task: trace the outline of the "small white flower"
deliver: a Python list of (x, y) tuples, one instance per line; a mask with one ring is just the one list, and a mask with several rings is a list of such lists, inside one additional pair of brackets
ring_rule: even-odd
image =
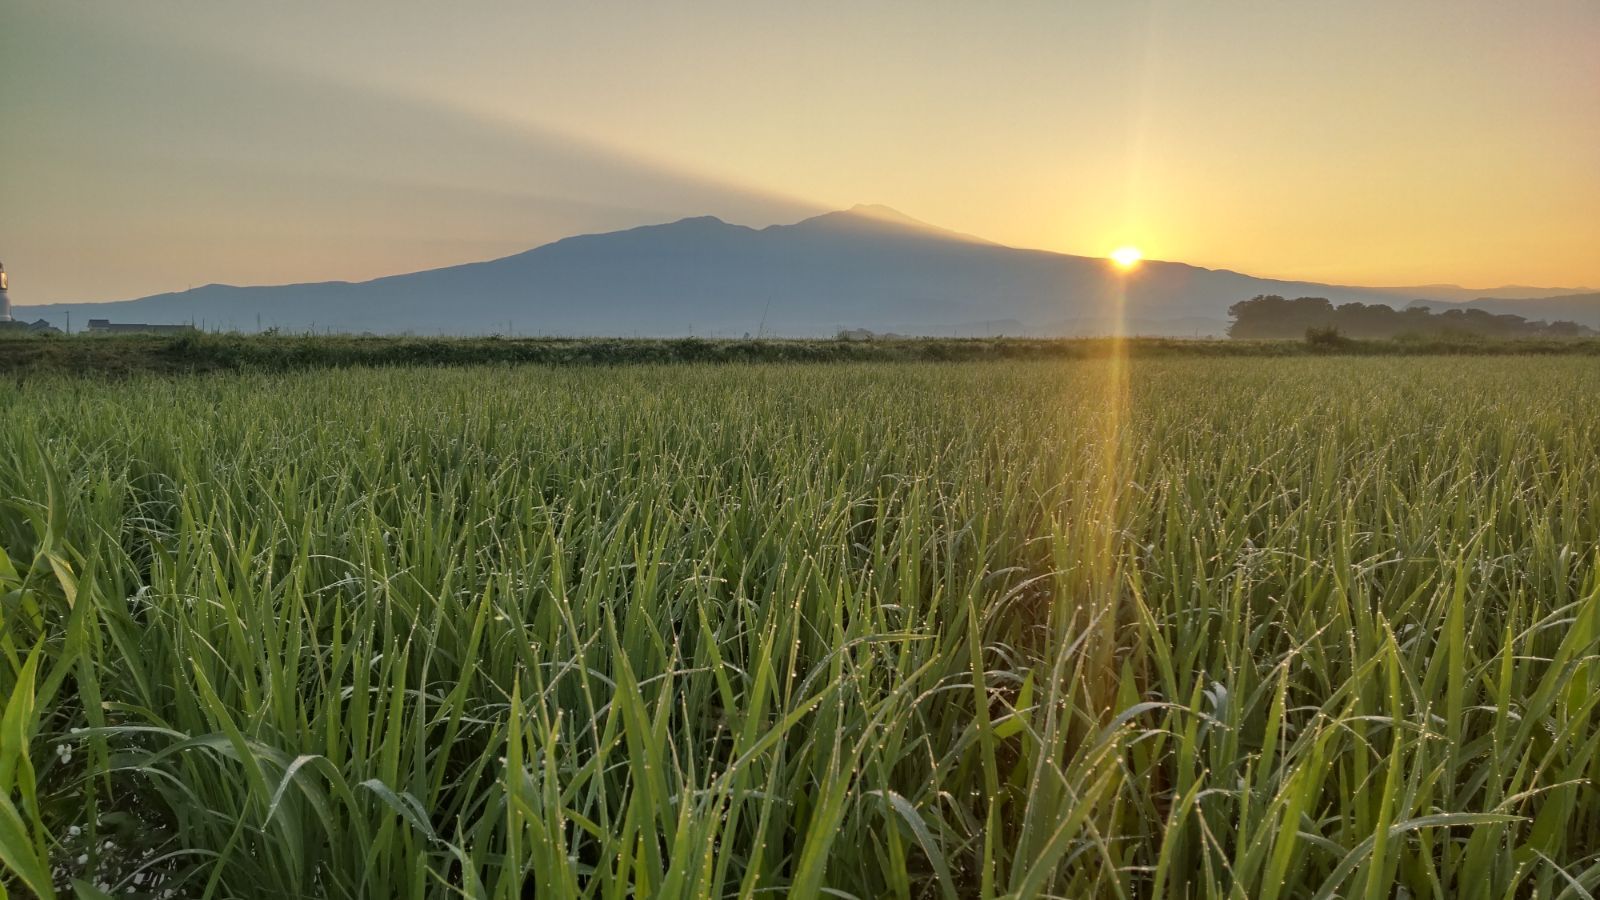
[(73, 825), (68, 828), (69, 836), (75, 837), (81, 834), (82, 830), (80, 826)]

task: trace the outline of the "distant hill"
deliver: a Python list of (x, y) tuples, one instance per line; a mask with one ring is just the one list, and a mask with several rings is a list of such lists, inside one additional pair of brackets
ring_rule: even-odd
[(62, 324), (70, 310), (75, 331), (92, 318), (159, 323), (194, 322), (210, 329), (253, 331), (255, 327), (338, 332), (629, 336), (740, 335), (827, 336), (844, 327), (919, 335), (1089, 335), (1109, 333), (1120, 319), (1131, 334), (1199, 336), (1224, 334), (1229, 305), (1259, 294), (1324, 297), (1336, 302), (1405, 304), (1387, 290), (1274, 280), (1171, 262), (1147, 261), (1130, 273), (1121, 273), (1103, 259), (1008, 247), (927, 225), (882, 206), (860, 206), (790, 224), (754, 229), (707, 217), (564, 239), (501, 259), (351, 283), (331, 282), (249, 287), (214, 285), (127, 301), (19, 307), (18, 314)]
[(1481, 289), (1466, 288), (1450, 283), (1401, 287), (1382, 287), (1372, 289), (1403, 300), (1422, 299), (1450, 303), (1467, 303), (1475, 300), (1494, 297), (1526, 299), (1543, 299), (1594, 293), (1592, 288), (1546, 288), (1517, 285), (1507, 285), (1495, 288)]

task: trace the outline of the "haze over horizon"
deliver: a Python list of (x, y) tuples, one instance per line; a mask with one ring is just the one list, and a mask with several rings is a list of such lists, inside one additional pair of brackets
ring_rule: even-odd
[(760, 228), (863, 202), (882, 203), (934, 224), (1012, 246), (1094, 256), (1131, 244), (1152, 257), (1268, 277), (1357, 285), (1600, 287), (1600, 4), (1572, 0), (1519, 8), (1490, 3), (1189, 6), (1172, 3), (856, 9), (839, 3), (760, 11), (725, 2), (639, 9), (619, 4), (547, 8), (495, 2), (458, 10), (419, 4), (211, 6), (160, 0), (127, 7), (14, 2), (0, 12), (0, 114), (7, 136), (0, 176), (0, 256), (13, 272), (16, 304), (125, 299), (207, 283), (264, 284), (367, 279), (507, 256), (560, 238), (706, 215)]

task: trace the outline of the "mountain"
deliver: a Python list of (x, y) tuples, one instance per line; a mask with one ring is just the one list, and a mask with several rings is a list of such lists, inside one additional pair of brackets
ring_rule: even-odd
[(1402, 300), (1422, 299), (1447, 303), (1466, 303), (1485, 298), (1545, 299), (1595, 293), (1592, 288), (1544, 288), (1520, 285), (1507, 285), (1495, 288), (1483, 289), (1466, 288), (1452, 284), (1433, 284), (1405, 287), (1381, 287), (1372, 289)]
[(882, 206), (859, 206), (790, 224), (754, 229), (707, 217), (559, 240), (510, 257), (353, 283), (331, 282), (250, 287), (214, 285), (127, 301), (19, 307), (19, 314), (63, 324), (69, 311), (78, 329), (91, 317), (123, 322), (202, 323), (209, 328), (253, 330), (259, 325), (281, 329), (377, 333), (661, 336), (765, 334), (788, 336), (830, 335), (842, 327), (915, 334), (1104, 334), (1116, 328), (1119, 317), (1130, 334), (1219, 335), (1227, 325), (1227, 306), (1259, 294), (1325, 297), (1335, 302), (1397, 303), (1386, 290), (1267, 279), (1173, 262), (1147, 261), (1125, 274), (1103, 259), (1008, 247), (932, 226)]

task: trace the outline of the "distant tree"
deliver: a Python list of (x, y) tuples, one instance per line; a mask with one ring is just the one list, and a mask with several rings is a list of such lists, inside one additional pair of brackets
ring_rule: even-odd
[(1313, 326), (1305, 330), (1304, 339), (1307, 344), (1316, 349), (1336, 349), (1348, 345), (1350, 341), (1337, 327), (1329, 326)]
[(1477, 308), (1452, 308), (1436, 314), (1421, 305), (1398, 310), (1383, 304), (1348, 303), (1335, 307), (1325, 298), (1298, 298), (1291, 301), (1277, 295), (1261, 295), (1232, 305), (1228, 311), (1233, 320), (1228, 329), (1229, 337), (1244, 339), (1290, 339), (1303, 336), (1308, 340), (1330, 341), (1335, 334), (1341, 342), (1352, 338), (1390, 339), (1405, 335), (1418, 340), (1426, 337), (1458, 339), (1576, 338), (1594, 336), (1596, 331), (1573, 322), (1546, 323), (1508, 314), (1493, 314)]
[(1303, 334), (1306, 328), (1333, 325), (1334, 308), (1328, 300), (1321, 298), (1301, 298), (1291, 301), (1277, 295), (1259, 295), (1249, 300), (1234, 304), (1228, 311), (1234, 320), (1228, 331), (1230, 338), (1291, 338)]

